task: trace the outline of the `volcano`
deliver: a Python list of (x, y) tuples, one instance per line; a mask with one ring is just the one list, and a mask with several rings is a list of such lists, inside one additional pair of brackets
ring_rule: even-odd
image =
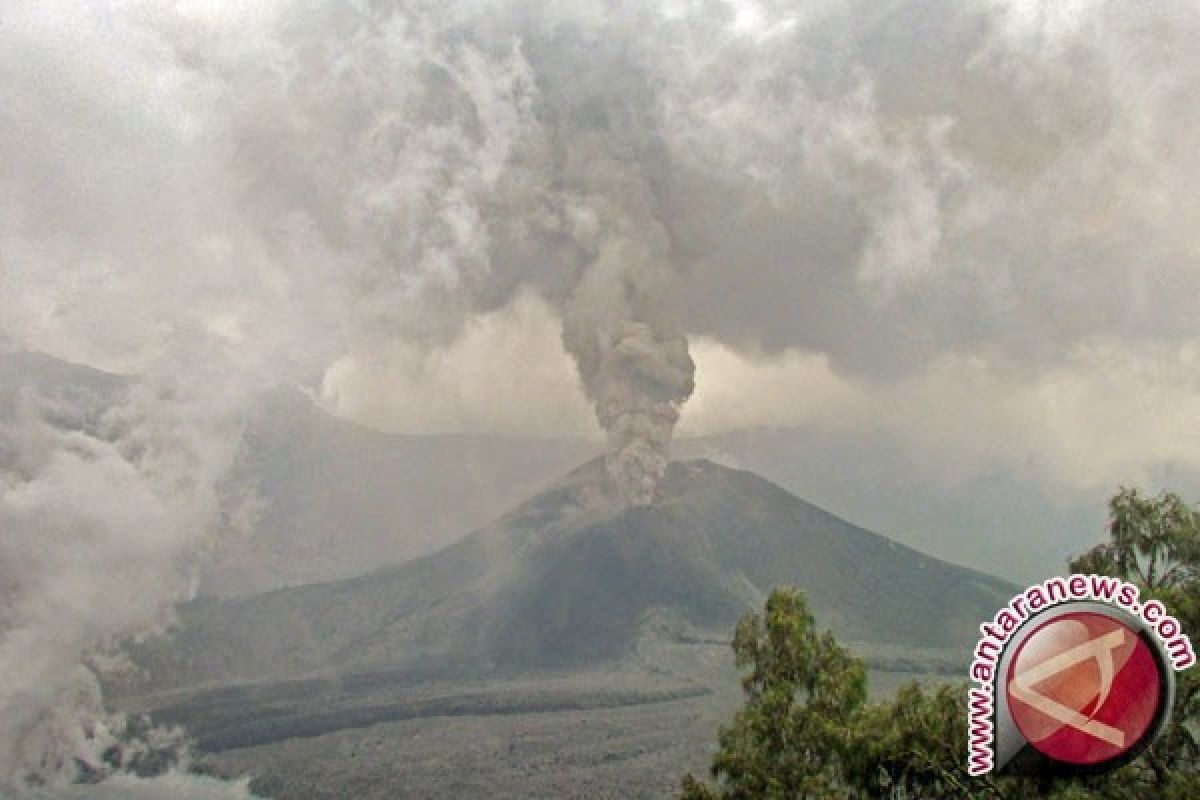
[(198, 600), (182, 607), (174, 635), (130, 647), (157, 689), (280, 679), (310, 674), (354, 674), (385, 670), (434, 675), (490, 676), (593, 667), (629, 659), (649, 628), (676, 639), (728, 637), (738, 616), (760, 606), (772, 587), (791, 584), (805, 590), (818, 621), (845, 641), (870, 647), (934, 650), (967, 657), (980, 622), (1005, 603), (1015, 588), (996, 578), (933, 558), (839, 519), (754, 474), (702, 460), (672, 463), (652, 504), (632, 507), (622, 504), (600, 458), (584, 464), (491, 525), (434, 554), (350, 580), (284, 589), (243, 598)]

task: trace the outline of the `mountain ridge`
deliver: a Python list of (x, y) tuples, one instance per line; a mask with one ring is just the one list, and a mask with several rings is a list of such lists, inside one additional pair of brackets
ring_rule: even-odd
[(685, 629), (726, 636), (739, 615), (755, 607), (774, 585), (795, 584), (806, 590), (819, 621), (848, 641), (968, 653), (979, 623), (1006, 601), (1016, 587), (979, 571), (952, 565), (848, 523), (756, 475), (703, 460), (672, 463), (653, 505), (622, 507), (600, 459), (593, 459), (483, 528), (433, 554), (350, 579), (276, 590), (251, 597), (201, 600), (180, 608), (180, 626), (172, 637), (132, 646), (133, 659), (156, 676), (155, 689), (323, 673), (345, 674), (393, 668), (436, 673), (442, 668), (480, 675), (583, 668), (629, 659), (650, 617), (673, 619), (677, 636)]

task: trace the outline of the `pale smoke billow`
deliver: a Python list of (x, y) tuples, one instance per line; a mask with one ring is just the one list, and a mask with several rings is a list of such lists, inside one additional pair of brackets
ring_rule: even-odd
[[(174, 605), (194, 595), (198, 567), (226, 535), (253, 535), (254, 487), (227, 486), (249, 411), (260, 392), (280, 383), (311, 387), (340, 355), (395, 336), (446, 336), (471, 310), (486, 258), (486, 234), (479, 221), (479, 198), (489, 194), (526, 113), (522, 62), (510, 39), (487, 51), (463, 42), (428, 15), (383, 14), (378, 25), (341, 5), (204, 8), (134, 3), (117, 5), (16, 3), (6, 6), (0, 37), (0, 78), (20, 125), (6, 124), (0, 140), (0, 343), (18, 366), (0, 422), (0, 796), (246, 797), (246, 786), (189, 777), (186, 736), (113, 713), (104, 702), (100, 678), (124, 668), (112, 646), (129, 636), (152, 635), (170, 626)], [(20, 351), (33, 351), (136, 376), (125, 390), (99, 385), (93, 393), (41, 391)], [(168, 770), (152, 780), (130, 775)]]
[[(47, 396), (30, 387), (19, 393), (0, 432), (0, 451), (8, 454), (0, 473), (0, 769), (0, 790), (11, 792), (22, 786), (50, 788), (156, 763), (158, 768), (186, 765), (186, 740), (180, 731), (151, 727), (106, 710), (94, 667), (120, 665), (108, 656), (110, 646), (129, 634), (167, 627), (174, 604), (192, 595), (195, 569), (215, 530), (233, 527), (242, 519), (239, 492), (221, 492), (220, 480), (234, 461), (239, 443), (237, 410), (245, 401), (240, 388), (231, 391), (208, 369), (203, 352), (176, 353), (191, 365), (191, 375), (151, 373), (128, 388), (65, 397)], [(223, 361), (221, 376), (235, 377)]]

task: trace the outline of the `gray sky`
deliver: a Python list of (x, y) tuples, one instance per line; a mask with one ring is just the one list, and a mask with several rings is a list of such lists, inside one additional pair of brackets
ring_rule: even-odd
[(684, 408), (680, 431), (694, 435), (768, 424), (879, 433), (898, 440), (920, 470), (952, 487), (1000, 468), (1075, 490), (1149, 481), (1166, 466), (1200, 463), (1196, 334), (1198, 122), (1197, 13), (1192, 4), (1022, 0), (789, 3), (711, 0), (652, 3), (306, 3), (9, 3), (0, 30), (0, 75), (6, 95), (0, 150), (0, 335), (8, 344), (118, 371), (167, 373), (200, 357), (233, 386), (301, 382), (335, 413), (392, 431), (599, 435), (560, 330), (592, 251), (609, 243), (661, 241), (666, 267), (648, 290), (691, 343), (698, 389)]
[(208, 352), (228, 374), (308, 383), (335, 412), (391, 430), (598, 434), (560, 335), (565, 305), (584, 270), (589, 237), (645, 239), (644, 218), (669, 237), (662, 301), (692, 342), (698, 390), (683, 411), (682, 431), (696, 434), (764, 424), (886, 430), (947, 481), (967, 480), (999, 464), (1076, 488), (1144, 481), (1163, 463), (1200, 461), (1195, 329), (1198, 96), (1197, 14), (1192, 3), (1010, 2), (776, 2), (552, 3), (305, 3), (11, 3), (4, 14), (0, 75), (7, 92), (0, 148), (0, 234), (4, 261), (0, 329), (8, 343), (111, 369), (137, 372), (176, 361), (175, 349)]

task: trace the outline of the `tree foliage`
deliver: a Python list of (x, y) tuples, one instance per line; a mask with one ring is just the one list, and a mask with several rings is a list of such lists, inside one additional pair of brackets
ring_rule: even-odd
[[(1200, 671), (1194, 667), (1178, 676), (1174, 714), (1163, 736), (1133, 762), (1109, 774), (1088, 777), (1062, 778), (1015, 775), (972, 777), (966, 774), (967, 709), (965, 685), (927, 690), (914, 682), (902, 688), (890, 702), (867, 703), (866, 665), (839, 645), (829, 632), (819, 633), (802, 591), (784, 587), (771, 593), (763, 613), (745, 616), (737, 625), (733, 645), (738, 666), (748, 670), (742, 681), (746, 701), (730, 724), (721, 728), (709, 784), (688, 773), (682, 780), (682, 800), (864, 800), (868, 798), (1011, 800), (1040, 797), (1062, 800), (1200, 799), (1200, 755), (1196, 738), (1200, 720)], [(1139, 585), (1144, 600), (1159, 598), (1189, 633), (1200, 631), (1200, 513), (1169, 492), (1152, 497), (1124, 488), (1110, 500), (1109, 538), (1070, 564), (1073, 572), (1109, 574)]]

